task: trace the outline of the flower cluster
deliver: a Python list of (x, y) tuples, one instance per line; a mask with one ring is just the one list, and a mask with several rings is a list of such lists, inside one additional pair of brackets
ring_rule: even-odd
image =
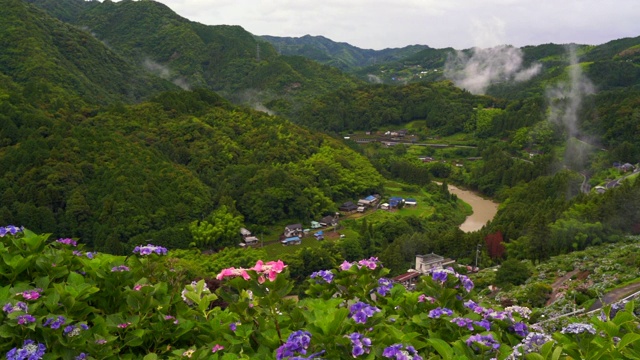
[(222, 270), (216, 277), (219, 281), (227, 277), (233, 277), (242, 276), (245, 280), (249, 280), (250, 278), (247, 271), (250, 270), (254, 271), (259, 274), (258, 282), (262, 283), (266, 280), (264, 279), (265, 274), (270, 281), (274, 281), (279, 273), (283, 271), (286, 266), (281, 260), (276, 261), (272, 261), (265, 263), (261, 260), (258, 260), (255, 266), (249, 269), (237, 268), (237, 269), (233, 267)]
[(59, 328), (66, 323), (66, 318), (63, 316), (57, 316), (57, 318), (55, 317), (51, 317), (46, 319), (43, 324), (44, 327), (49, 327), (52, 329), (57, 329)]
[(345, 271), (349, 270), (352, 266), (356, 265), (359, 268), (366, 267), (370, 269), (370, 270), (374, 270), (379, 266), (381, 266), (380, 262), (379, 262), (377, 257), (371, 257), (368, 259), (363, 259), (357, 262), (351, 263), (346, 261), (346, 260), (340, 265), (340, 269), (344, 271)]
[(212, 353), (216, 353), (216, 352), (224, 349), (224, 346), (220, 345), (221, 344), (217, 344), (211, 349)]
[(17, 302), (15, 305), (8, 303), (3, 306), (3, 311), (7, 313), (8, 314), (10, 314), (17, 311), (28, 312), (28, 307), (26, 303), (22, 302)]
[(363, 302), (358, 302), (350, 306), (350, 311), (349, 318), (353, 318), (356, 323), (365, 324), (368, 318), (372, 317), (376, 312), (382, 311), (378, 308)]
[(322, 283), (322, 282), (326, 283), (330, 283), (333, 281), (334, 275), (330, 270), (321, 270), (316, 272), (315, 272), (310, 275), (310, 278), (317, 278), (315, 283)]
[(513, 352), (507, 360), (519, 359), (523, 357), (523, 355), (539, 351), (542, 346), (547, 342), (552, 341), (552, 337), (546, 334), (542, 333), (534, 332), (529, 332), (526, 336), (518, 345), (514, 346)]
[(345, 335), (351, 340), (352, 346), (352, 355), (354, 358), (364, 354), (369, 353), (371, 345), (371, 339), (366, 337), (359, 333), (355, 332), (349, 335)]
[(81, 324), (70, 325), (64, 328), (63, 333), (69, 337), (71, 337), (79, 335), (82, 330), (89, 330), (89, 325), (83, 323)]
[(525, 319), (528, 319), (532, 312), (530, 308), (519, 306), (511, 306), (505, 308), (504, 311), (513, 314), (513, 313), (517, 313), (521, 317)]
[(70, 238), (61, 238), (57, 240), (56, 241), (56, 242), (75, 247), (77, 246), (77, 242), (74, 240)]
[(580, 323), (572, 323), (562, 329), (561, 332), (563, 334), (579, 334), (587, 332), (591, 334), (595, 334), (596, 332), (595, 328), (590, 324)]
[(413, 346), (406, 346), (406, 348), (401, 344), (394, 344), (384, 349), (382, 356), (392, 359), (401, 360), (422, 360), (422, 356), (419, 356), (417, 352)]
[(46, 346), (41, 343), (37, 343), (32, 340), (28, 339), (24, 340), (22, 348), (14, 348), (7, 352), (6, 357), (9, 360), (36, 360), (41, 359), (44, 355), (46, 350)]
[(429, 312), (428, 316), (431, 318), (439, 318), (443, 315), (451, 316), (453, 315), (453, 311), (451, 309), (438, 307), (437, 308), (430, 311)]
[(16, 295), (22, 295), (22, 297), (26, 300), (37, 300), (41, 295), (42, 289), (36, 288), (38, 289), (27, 290), (20, 293), (16, 293)]
[(19, 228), (13, 225), (7, 225), (9, 226), (1, 227), (0, 228), (0, 237), (3, 237), (8, 234), (15, 235), (19, 232), (21, 232), (25, 229), (23, 228)]
[(160, 255), (166, 255), (167, 253), (167, 249), (161, 246), (157, 246), (150, 244), (145, 245), (147, 246), (136, 246), (133, 251), (133, 253), (138, 254), (142, 256), (150, 255), (153, 253)]
[(33, 316), (28, 314), (23, 314), (25, 315), (18, 315), (16, 319), (18, 324), (21, 325), (27, 324), (29, 323), (33, 323), (37, 320)]
[(116, 266), (111, 269), (111, 272), (123, 272), (130, 271), (129, 267), (128, 267), (124, 265), (118, 265), (120, 266)]
[(87, 252), (83, 254), (82, 252), (75, 250), (71, 253), (73, 253), (73, 255), (81, 257), (84, 255), (86, 255), (87, 258), (92, 259), (93, 259), (95, 254), (91, 252)]
[(297, 330), (289, 335), (288, 340), (281, 346), (277, 349), (276, 354), (276, 359), (281, 360), (286, 359), (293, 356), (297, 353), (305, 355), (310, 344), (311, 336), (309, 332), (301, 330)]
[(394, 285), (393, 281), (387, 278), (380, 278), (378, 281), (378, 285), (379, 285), (376, 289), (377, 293), (381, 295), (381, 296), (385, 296), (390, 292)]
[(477, 334), (469, 337), (466, 341), (467, 346), (475, 350), (476, 351), (480, 350), (479, 345), (483, 345), (481, 346), (487, 347), (493, 350), (498, 350), (500, 347), (500, 343), (494, 339), (491, 334), (485, 335)]
[(519, 336), (524, 337), (528, 334), (528, 329), (525, 323), (521, 322), (517, 322), (508, 328), (515, 333)]

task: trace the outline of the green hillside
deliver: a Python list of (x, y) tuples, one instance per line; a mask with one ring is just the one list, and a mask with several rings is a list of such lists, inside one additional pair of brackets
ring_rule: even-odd
[(78, 103), (84, 101), (103, 104), (119, 101), (134, 102), (147, 97), (151, 94), (176, 88), (170, 83), (146, 73), (118, 55), (88, 33), (49, 17), (46, 13), (19, 0), (6, 0), (0, 10), (0, 17), (3, 21), (3, 25), (0, 29), (0, 72), (22, 87), (25, 97), (30, 100), (51, 104), (55, 109), (66, 106), (70, 102)]

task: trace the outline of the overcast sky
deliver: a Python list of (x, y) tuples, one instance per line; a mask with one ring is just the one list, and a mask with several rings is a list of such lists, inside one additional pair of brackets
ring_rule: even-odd
[(618, 38), (640, 36), (640, 2), (635, 0), (353, 0), (159, 0), (180, 15), (191, 20), (210, 25), (238, 25), (255, 35), (268, 35), (298, 37), (306, 35), (321, 35), (338, 42), (345, 42), (364, 49), (382, 49), (417, 44), (427, 45), (436, 48), (451, 47), (462, 49), (474, 46), (487, 47), (506, 44), (518, 46), (543, 44), (552, 42), (559, 44), (574, 43), (598, 45)]

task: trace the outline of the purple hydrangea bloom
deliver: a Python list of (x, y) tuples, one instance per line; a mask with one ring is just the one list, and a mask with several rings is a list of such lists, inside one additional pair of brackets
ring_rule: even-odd
[(237, 328), (237, 324), (239, 323), (233, 322), (229, 324), (229, 327), (231, 331), (235, 332)]
[(458, 274), (455, 276), (457, 276), (459, 280), (462, 284), (466, 292), (472, 292), (470, 291), (474, 288), (474, 284), (473, 281), (469, 279), (470, 278), (465, 275)]
[(473, 326), (474, 322), (472, 319), (466, 318), (459, 317), (451, 319), (451, 322), (454, 323), (460, 327), (465, 327), (469, 330), (473, 330), (474, 328)]
[(116, 266), (111, 269), (111, 272), (125, 272), (130, 270), (127, 266), (123, 265), (118, 265), (120, 266)]
[(408, 346), (404, 349), (402, 344), (394, 344), (384, 349), (382, 356), (392, 359), (401, 360), (422, 360), (422, 356), (419, 356), (417, 352), (413, 346)]
[(476, 351), (480, 350), (479, 345), (487, 347), (493, 350), (498, 350), (500, 347), (500, 343), (495, 340), (491, 334), (485, 335), (476, 334), (469, 337), (466, 341), (467, 346), (475, 350)]
[[(325, 283), (330, 283), (333, 281), (334, 275), (330, 270), (321, 270), (311, 274), (310, 278), (319, 278), (315, 280), (318, 283), (324, 282)], [(319, 280), (322, 279), (322, 281)]]
[(133, 251), (133, 253), (138, 254), (144, 256), (149, 255), (153, 253), (160, 255), (166, 255), (167, 253), (167, 249), (161, 246), (157, 246), (150, 244), (145, 245), (147, 246), (136, 246)]
[(30, 323), (33, 323), (37, 320), (32, 315), (26, 314), (25, 315), (21, 315), (17, 316), (16, 320), (19, 325), (22, 325)]
[(352, 355), (354, 358), (362, 355), (366, 353), (369, 353), (371, 345), (371, 339), (364, 336), (364, 335), (355, 332), (349, 335), (345, 335), (351, 340), (352, 346)]
[(525, 323), (521, 322), (517, 322), (509, 328), (511, 331), (515, 332), (518, 336), (525, 337), (528, 333), (528, 329)]
[(306, 351), (310, 344), (311, 335), (308, 331), (299, 330), (290, 334), (288, 340), (281, 346), (277, 349), (276, 354), (276, 359), (281, 360), (289, 358), (293, 356), (297, 353), (302, 353), (300, 354), (306, 355)]
[(14, 348), (7, 352), (6, 356), (7, 360), (36, 360), (41, 359), (44, 355), (46, 350), (46, 346), (44, 344), (38, 343), (32, 340), (28, 339), (24, 340), (22, 348)]
[(357, 323), (365, 324), (368, 318), (372, 317), (376, 312), (382, 311), (378, 308), (362, 302), (358, 302), (350, 306), (350, 312), (349, 317), (355, 319), (353, 320)]
[(57, 240), (56, 241), (56, 242), (61, 243), (67, 245), (73, 246), (73, 247), (77, 246), (77, 242), (74, 240), (70, 238), (61, 238)]
[(547, 342), (552, 341), (552, 337), (544, 333), (530, 332), (526, 336), (518, 345), (514, 346), (512, 356), (508, 357), (510, 358), (519, 359), (523, 357), (523, 355), (535, 352), (539, 352), (540, 348)]
[(57, 329), (59, 328), (66, 323), (66, 320), (64, 316), (58, 316), (56, 317), (58, 318), (54, 317), (47, 318), (43, 324), (44, 328), (48, 326), (52, 329)]
[(381, 278), (377, 281), (379, 285), (376, 290), (378, 294), (382, 296), (386, 296), (391, 290), (392, 289), (394, 284), (393, 281), (387, 278)]
[(448, 272), (443, 270), (436, 270), (432, 272), (432, 276), (433, 280), (442, 283), (446, 282), (446, 281), (448, 277)]
[(82, 330), (88, 330), (89, 326), (85, 324), (76, 324), (74, 325), (70, 325), (64, 328), (63, 333), (68, 336), (71, 337), (79, 335)]
[(486, 319), (484, 319), (480, 321), (475, 321), (474, 324), (481, 327), (485, 328), (488, 331), (490, 331), (491, 325), (490, 321)]
[(73, 359), (78, 360), (85, 360), (87, 358), (87, 354), (85, 353), (81, 353)]
[(563, 334), (579, 334), (587, 332), (591, 334), (595, 334), (596, 332), (595, 328), (590, 324), (580, 323), (572, 323), (562, 329), (561, 332)]
[(15, 235), (19, 232), (23, 231), (23, 228), (19, 228), (13, 225), (8, 225), (4, 227), (0, 227), (0, 237), (4, 237), (7, 234)]
[(15, 305), (14, 305), (10, 303), (5, 304), (3, 307), (3, 311), (9, 314), (13, 312), (19, 311), (24, 312), (28, 312), (28, 306), (26, 303), (18, 301)]
[(440, 318), (443, 314), (448, 316), (452, 316), (453, 315), (453, 311), (447, 308), (443, 308), (439, 307), (438, 308), (431, 310), (428, 315), (431, 318)]

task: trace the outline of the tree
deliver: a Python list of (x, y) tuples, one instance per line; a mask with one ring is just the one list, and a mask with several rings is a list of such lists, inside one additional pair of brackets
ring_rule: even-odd
[(496, 284), (500, 286), (504, 286), (508, 284), (515, 285), (520, 285), (526, 282), (526, 280), (531, 276), (531, 272), (526, 264), (518, 260), (512, 259), (508, 259), (501, 265), (496, 274)]
[(241, 215), (233, 215), (224, 204), (216, 210), (204, 220), (200, 221), (193, 221), (189, 226), (189, 230), (191, 231), (194, 241), (198, 247), (207, 247), (215, 250), (234, 245), (239, 236), (239, 231), (245, 222)]

